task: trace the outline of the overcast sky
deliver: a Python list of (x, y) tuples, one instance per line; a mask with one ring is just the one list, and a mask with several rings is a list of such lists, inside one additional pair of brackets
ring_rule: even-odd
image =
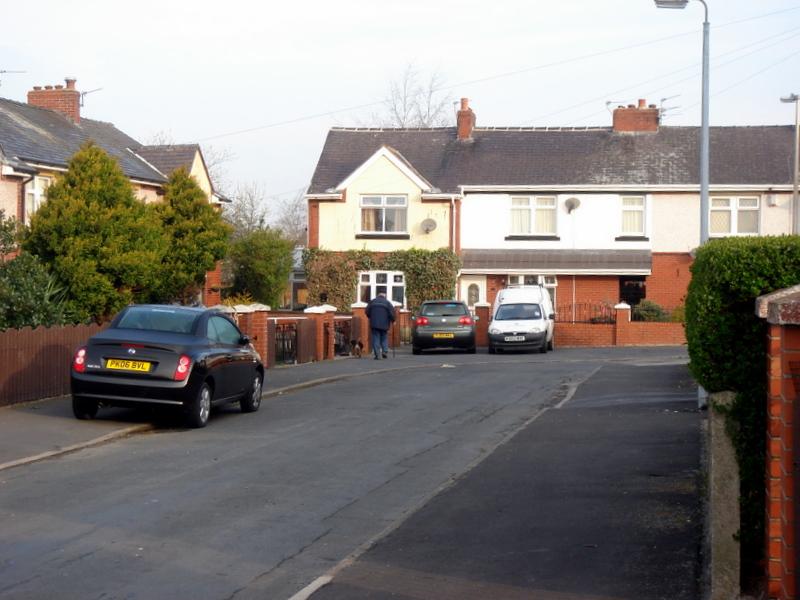
[[(131, 2), (41, 0), (17, 4), (5, 17), (0, 44), (0, 70), (25, 70), (25, 74), (0, 73), (0, 96), (23, 101), (31, 86), (63, 83), (64, 76), (76, 77), (78, 90), (103, 89), (86, 96), (83, 116), (109, 122), (143, 143), (164, 132), (176, 143), (199, 141), (236, 155), (224, 166), (232, 183), (258, 182), (275, 200), (295, 195), (308, 185), (329, 127), (366, 125), (410, 62), (423, 74), (439, 73), (452, 100), (468, 96), (479, 126), (609, 126), (612, 118), (605, 102), (629, 104), (640, 98), (670, 107), (663, 122), (668, 125), (700, 125), (700, 106), (703, 4), (694, 0), (683, 10), (656, 9), (653, 0), (423, 0), (355, 0), (284, 2), (142, 0)], [(800, 0), (708, 0), (711, 26), (711, 125), (793, 124), (795, 109), (778, 98), (800, 90)]]

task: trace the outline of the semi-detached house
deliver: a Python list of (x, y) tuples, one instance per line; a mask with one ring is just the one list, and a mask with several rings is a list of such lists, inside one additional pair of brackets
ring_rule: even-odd
[[(229, 200), (215, 190), (199, 146), (195, 144), (173, 145), (143, 145), (109, 123), (85, 118), (81, 114), (81, 94), (76, 88), (76, 79), (67, 78), (64, 85), (35, 87), (27, 94), (27, 104), (0, 97), (0, 208), (7, 217), (15, 217), (19, 222), (28, 223), (32, 215), (46, 199), (46, 190), (58, 175), (66, 171), (70, 158), (90, 139), (116, 160), (133, 187), (136, 196), (144, 202), (157, 202), (163, 194), (163, 186), (174, 169), (183, 167), (192, 175), (211, 203), (218, 206)], [(220, 298), (220, 265), (207, 274), (203, 298), (205, 304), (217, 304)]]
[[(662, 126), (659, 109), (640, 100), (638, 105), (621, 106), (614, 110), (612, 127), (560, 128), (476, 127), (475, 114), (463, 98), (455, 128), (403, 129), (332, 129), (328, 135), (307, 195), (309, 215), (309, 246), (336, 251), (359, 249), (383, 252), (413, 248), (450, 248), (460, 255), (463, 265), (454, 295), (470, 303), (491, 302), (503, 286), (541, 284), (548, 288), (561, 315), (587, 304), (638, 303), (643, 297), (671, 310), (682, 305), (690, 277), (691, 254), (700, 238), (699, 127)], [(791, 234), (792, 160), (793, 128), (789, 126), (711, 127), (710, 138), (710, 229), (712, 237)], [(361, 272), (359, 289), (353, 291), (353, 300), (367, 300), (380, 290), (405, 303), (403, 273)]]

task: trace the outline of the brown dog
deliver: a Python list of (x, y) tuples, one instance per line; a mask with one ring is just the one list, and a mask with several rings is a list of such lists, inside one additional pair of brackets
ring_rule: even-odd
[(351, 340), (351, 355), (358, 358), (362, 358), (363, 348), (363, 343), (359, 340)]

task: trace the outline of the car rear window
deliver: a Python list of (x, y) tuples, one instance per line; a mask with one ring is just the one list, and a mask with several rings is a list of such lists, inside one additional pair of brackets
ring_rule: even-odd
[(421, 314), (424, 316), (459, 316), (468, 314), (466, 306), (461, 303), (437, 303), (435, 304), (426, 304), (422, 306)]
[(182, 309), (130, 307), (123, 315), (115, 327), (125, 329), (146, 330), (187, 334), (193, 331), (195, 322), (200, 314)]
[(494, 318), (497, 320), (523, 320), (540, 319), (542, 316), (540, 305), (534, 304), (523, 303), (521, 304), (504, 304), (499, 307)]

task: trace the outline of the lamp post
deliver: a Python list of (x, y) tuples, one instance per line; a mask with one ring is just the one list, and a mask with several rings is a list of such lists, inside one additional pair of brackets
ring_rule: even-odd
[(798, 172), (800, 168), (800, 158), (799, 154), (800, 144), (800, 97), (796, 94), (792, 94), (781, 98), (781, 102), (795, 104), (795, 130), (793, 154), (794, 158), (793, 181), (792, 221), (792, 234), (797, 235), (800, 231), (800, 202), (798, 199)]
[[(701, 214), (700, 245), (704, 244), (709, 238), (709, 32), (708, 7), (705, 0), (697, 0), (703, 4), (705, 11), (705, 18), (703, 24), (703, 52), (702, 75), (702, 106), (700, 152), (700, 178)], [(684, 9), (690, 0), (654, 0), (657, 8)]]

